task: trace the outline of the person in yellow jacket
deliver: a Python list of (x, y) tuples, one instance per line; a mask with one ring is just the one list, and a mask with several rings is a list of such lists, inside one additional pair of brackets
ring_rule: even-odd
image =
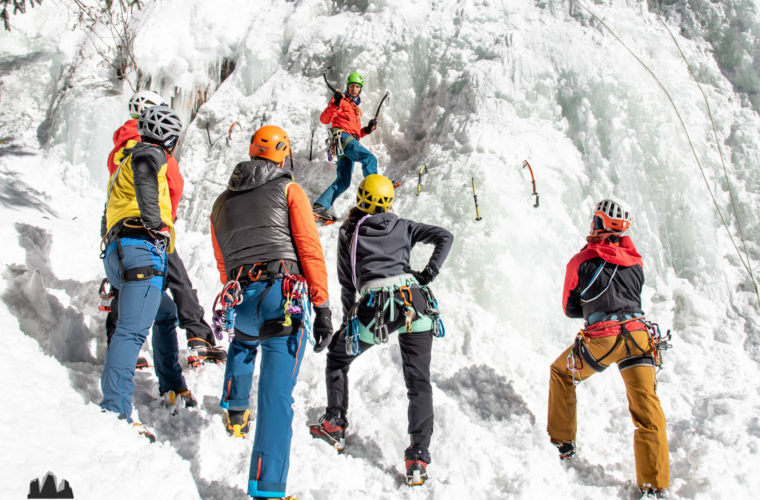
[[(173, 252), (174, 238), (172, 207), (166, 175), (168, 157), (175, 149), (181, 130), (181, 121), (169, 106), (153, 106), (142, 112), (138, 120), (138, 128), (142, 141), (125, 151), (124, 158), (111, 176), (108, 185), (106, 207), (102, 229), (105, 249), (102, 256), (108, 280), (119, 292), (117, 325), (106, 354), (101, 381), (103, 396), (101, 407), (131, 422), (133, 381), (136, 360), (151, 325), (162, 307), (173, 307), (171, 300), (164, 292), (167, 269), (167, 253)], [(187, 407), (195, 403), (185, 383), (178, 360), (176, 334), (174, 328), (157, 328), (153, 336), (154, 363), (159, 381), (159, 390), (185, 402)]]

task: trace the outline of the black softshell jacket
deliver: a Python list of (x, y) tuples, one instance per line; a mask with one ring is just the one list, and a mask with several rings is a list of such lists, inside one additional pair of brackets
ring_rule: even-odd
[[(361, 223), (357, 240), (356, 261), (356, 286), (360, 289), (363, 284), (375, 279), (395, 276), (410, 272), (409, 261), (411, 249), (419, 242), (434, 245), (434, 249), (427, 265), (430, 269), (433, 277), (437, 275), (450, 250), (454, 237), (449, 231), (441, 227), (419, 223), (398, 217), (392, 213), (381, 213), (370, 216)], [(338, 251), (338, 274), (341, 287), (341, 297), (344, 316), (355, 302), (357, 290), (353, 284), (351, 263), (352, 239), (355, 225), (349, 224), (340, 228)]]

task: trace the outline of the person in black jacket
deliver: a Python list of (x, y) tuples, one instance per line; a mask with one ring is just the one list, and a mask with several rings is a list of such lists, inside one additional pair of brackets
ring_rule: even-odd
[(558, 448), (562, 460), (571, 460), (575, 454), (576, 420), (575, 385), (616, 362), (626, 387), (630, 413), (634, 424), (634, 450), (638, 485), (647, 496), (660, 497), (669, 484), (669, 457), (665, 418), (656, 392), (655, 361), (653, 343), (645, 324), (641, 303), (641, 293), (644, 280), (642, 260), (630, 237), (622, 235), (630, 228), (630, 213), (618, 202), (606, 198), (596, 205), (587, 244), (567, 264), (563, 296), (563, 309), (568, 317), (585, 319), (585, 326), (572, 346), (564, 351), (551, 366), (547, 430), (553, 444)]
[[(341, 452), (345, 443), (345, 431), (348, 426), (348, 370), (355, 358), (375, 344), (387, 342), (390, 333), (398, 332), (405, 381), (409, 400), (407, 428), (412, 442), (405, 452), (408, 484), (422, 484), (427, 477), (425, 468), (432, 461), (428, 450), (433, 430), (433, 412), (430, 370), (432, 338), (443, 334), (436, 301), (427, 285), (437, 276), (453, 242), (453, 235), (445, 229), (400, 218), (390, 212), (394, 196), (392, 181), (381, 175), (373, 174), (365, 177), (358, 188), (356, 204), (339, 230), (338, 271), (342, 292), (343, 326), (329, 347), (326, 366), (327, 408), (319, 423), (310, 426), (311, 436), (327, 441)], [(410, 270), (409, 260), (411, 249), (417, 242), (435, 245), (427, 266), (420, 272)]]

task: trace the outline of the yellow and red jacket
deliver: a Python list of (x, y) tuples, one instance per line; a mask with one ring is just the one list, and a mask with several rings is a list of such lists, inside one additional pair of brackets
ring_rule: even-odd
[(328, 105), (319, 117), (322, 124), (331, 124), (331, 128), (339, 128), (352, 135), (358, 138), (363, 138), (366, 134), (362, 129), (361, 120), (362, 112), (358, 105), (354, 103), (350, 96), (345, 96), (340, 102), (339, 108), (335, 106), (334, 99), (331, 99)]
[[(138, 120), (134, 119), (128, 120), (114, 132), (113, 139), (114, 147), (109, 155), (107, 166), (110, 177), (118, 167), (124, 156), (123, 150), (134, 147), (137, 142), (140, 142), (141, 138), (138, 132)], [(172, 206), (172, 218), (176, 219), (177, 208), (182, 197), (184, 185), (184, 180), (179, 169), (178, 162), (171, 154), (167, 154), (167, 167), (166, 174)]]
[(171, 200), (166, 176), (168, 155), (158, 146), (146, 143), (136, 143), (134, 147), (124, 151), (127, 155), (111, 176), (108, 184), (106, 209), (105, 213), (106, 231), (110, 231), (117, 224), (127, 218), (140, 218), (143, 224), (148, 230), (156, 232), (168, 229), (171, 235), (167, 252), (172, 253), (174, 244), (174, 231)]

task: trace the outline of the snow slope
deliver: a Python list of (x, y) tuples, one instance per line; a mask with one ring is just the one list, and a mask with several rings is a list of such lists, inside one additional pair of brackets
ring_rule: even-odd
[[(402, 454), (406, 444), (406, 400), (396, 340), (363, 356), (351, 369), (351, 434), (342, 457), (308, 436), (306, 425), (320, 415), (324, 402), (324, 356), (311, 353), (305, 358), (297, 388), (289, 492), (303, 499), (447, 498), (636, 498), (631, 426), (620, 376), (612, 368), (579, 387), (579, 458), (568, 468), (559, 463), (545, 433), (549, 365), (572, 340), (581, 323), (564, 317), (559, 303), (565, 263), (583, 243), (594, 201), (611, 195), (624, 199), (634, 211), (632, 235), (644, 257), (647, 281), (643, 304), (649, 318), (674, 331), (674, 349), (667, 353), (657, 388), (668, 420), (673, 498), (752, 498), (759, 487), (760, 422), (758, 298), (709, 196), (710, 187), (735, 239), (742, 229), (754, 267), (758, 260), (760, 118), (753, 108), (758, 19), (755, 3), (748, 0), (653, 2), (622, 0), (513, 2), (486, 0), (373, 1), (275, 0), (264, 7), (245, 1), (160, 0), (139, 11), (135, 56), (143, 81), (171, 101), (187, 124), (178, 155), (186, 183), (176, 242), (207, 310), (219, 290), (206, 220), (235, 163), (245, 158), (251, 132), (266, 122), (282, 125), (293, 139), (296, 177), (313, 199), (335, 178), (323, 155), (326, 132), (317, 119), (329, 96), (321, 74), (339, 86), (351, 70), (363, 71), (367, 81), (362, 97), (366, 123), (387, 89), (392, 94), (380, 113), (378, 131), (363, 141), (378, 156), (381, 173), (404, 180), (393, 209), (401, 216), (448, 227), (456, 236), (454, 248), (434, 288), (443, 309), (447, 336), (435, 342), (432, 373), (436, 418), (429, 483), (412, 491), (402, 484)], [(13, 30), (0, 38), (0, 223), (1, 319), (9, 350), (1, 365), (5, 405), (1, 415), (0, 491), (15, 499), (28, 493), (28, 483), (50, 471), (69, 481), (76, 498), (244, 498), (252, 437), (234, 442), (224, 433), (218, 401), (223, 367), (211, 366), (185, 372), (201, 408), (172, 417), (158, 404), (155, 376), (138, 372), (135, 402), (138, 418), (159, 436), (153, 446), (97, 408), (105, 339), (95, 290), (103, 274), (97, 238), (111, 134), (125, 119), (130, 87), (112, 76), (81, 29), (69, 2), (51, 1), (11, 18)], [(734, 216), (706, 104), (677, 47), (649, 4), (663, 6), (662, 14), (708, 98), (740, 219)], [(688, 138), (661, 87), (621, 44), (581, 6), (590, 7), (661, 80), (687, 126)], [(337, 226), (319, 229), (330, 272), (335, 268)], [(534, 168), (541, 205), (534, 209), (530, 177), (521, 164), (527, 159)], [(330, 274), (335, 322), (340, 318), (337, 276)], [(476, 222), (470, 181), (475, 178), (482, 221)], [(347, 213), (353, 198), (350, 191), (336, 202), (337, 213)], [(421, 196), (416, 196), (417, 168), (426, 163)], [(412, 262), (421, 268), (429, 253), (418, 247)], [(689, 138), (705, 172), (705, 181), (693, 156)]]

